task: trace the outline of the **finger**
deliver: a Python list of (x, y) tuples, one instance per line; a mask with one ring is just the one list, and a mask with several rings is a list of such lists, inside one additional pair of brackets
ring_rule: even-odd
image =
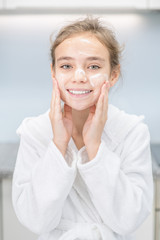
[(60, 92), (57, 85), (57, 81), (55, 81), (55, 105), (54, 106), (55, 112), (54, 112), (56, 120), (57, 119), (61, 119), (62, 117), (61, 102), (60, 96)]
[(105, 93), (108, 95), (110, 87), (110, 82), (108, 80), (105, 84), (106, 90), (105, 88)]
[(54, 114), (55, 102), (55, 79), (53, 79), (53, 84), (52, 95), (51, 99), (50, 110), (51, 114)]
[(103, 111), (105, 118), (107, 116), (108, 108), (108, 97), (110, 85), (109, 81), (108, 80), (105, 84), (105, 91), (104, 96), (103, 107)]
[(101, 89), (101, 93), (96, 106), (95, 116), (98, 118), (102, 117), (103, 109), (104, 94), (106, 93), (104, 93), (105, 85), (104, 83)]
[[(110, 84), (111, 83), (107, 82), (105, 84), (104, 90), (103, 88), (105, 99), (103, 100), (108, 99), (108, 96)], [(104, 100), (104, 102), (105, 102), (105, 101)]]

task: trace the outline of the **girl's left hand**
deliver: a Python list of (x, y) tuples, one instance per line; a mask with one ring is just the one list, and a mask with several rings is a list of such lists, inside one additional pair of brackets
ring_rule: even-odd
[(101, 93), (96, 105), (92, 106), (90, 109), (89, 115), (84, 125), (82, 134), (83, 136), (83, 140), (85, 144), (89, 159), (89, 160), (93, 159), (96, 155), (100, 144), (101, 142), (101, 138), (105, 123), (106, 123), (108, 110), (108, 94), (110, 86), (110, 84), (108, 81), (103, 84), (101, 89)]

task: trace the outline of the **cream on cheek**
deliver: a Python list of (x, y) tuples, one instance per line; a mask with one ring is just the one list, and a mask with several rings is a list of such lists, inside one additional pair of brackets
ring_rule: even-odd
[[(85, 73), (82, 69), (80, 69), (72, 76), (68, 76), (68, 74), (61, 73), (57, 73), (56, 76), (57, 81), (59, 86), (61, 98), (64, 102), (74, 109), (77, 110), (83, 110), (96, 104), (99, 98), (101, 92), (101, 88), (104, 82), (108, 81), (108, 77), (107, 73), (100, 73), (87, 77)], [(81, 89), (84, 87), (84, 89), (89, 88), (89, 90), (93, 90), (89, 93), (80, 95), (82, 94), (71, 95), (67, 90), (67, 88), (73, 88), (74, 90), (75, 84), (72, 84), (72, 81), (76, 81), (73, 83), (77, 82), (78, 74), (81, 74), (81, 79), (84, 79), (85, 82), (84, 82), (79, 85)], [(78, 86), (78, 84), (76, 84), (76, 89)]]
[(104, 82), (108, 81), (108, 77), (107, 73), (103, 74), (102, 73), (94, 74), (90, 75), (92, 76), (87, 76), (87, 75), (83, 69), (78, 69), (75, 71), (74, 78), (77, 81), (81, 80), (79, 81), (83, 81), (86, 82), (88, 80), (89, 81), (91, 86), (94, 87), (97, 85), (102, 84)]
[[(72, 81), (82, 82), (86, 82), (89, 81), (89, 82), (92, 87), (91, 91), (92, 90), (97, 90), (101, 87), (104, 82), (109, 81), (108, 78), (108, 74), (106, 73), (102, 73), (92, 74), (91, 76), (87, 76), (87, 75), (83, 69), (78, 69), (73, 73), (58, 73), (56, 74), (56, 78), (58, 82), (58, 84), (60, 88), (63, 92), (63, 94), (65, 93), (66, 95), (66, 90), (65, 86), (67, 82), (68, 83)], [(74, 89), (74, 84), (73, 87)]]
[(55, 76), (56, 80), (57, 80), (60, 91), (61, 97), (63, 101), (66, 94), (65, 90), (66, 92), (65, 85), (67, 78), (66, 74), (62, 73), (56, 73)]
[[(91, 76), (85, 73), (86, 72), (82, 69), (77, 69), (75, 72), (75, 80), (79, 79), (79, 77), (80, 77), (86, 81), (88, 79), (90, 83), (91, 86), (94, 87), (98, 84), (102, 82), (105, 82), (109, 80), (108, 74), (106, 73), (102, 74), (104, 73), (100, 73), (94, 74), (92, 72)], [(90, 57), (91, 54), (87, 54), (86, 52), (79, 51), (78, 54), (80, 58), (82, 55), (83, 59), (85, 57)], [(81, 39), (81, 41), (85, 42), (91, 44), (89, 43), (91, 42), (86, 39)]]
[(103, 74), (104, 73), (97, 73), (99, 74), (95, 74), (89, 77), (89, 80), (92, 87), (95, 87), (101, 85), (105, 82), (108, 81), (108, 74), (107, 73)]
[[(71, 67), (59, 68), (57, 65), (56, 77), (59, 87), (60, 91), (61, 99), (74, 109), (81, 110), (85, 109), (93, 105), (98, 101), (103, 83), (109, 80), (108, 74), (106, 73), (104, 65), (102, 69), (92, 69), (90, 65), (100, 65), (92, 63), (97, 63), (97, 58), (104, 58), (106, 62), (104, 54), (104, 50), (98, 41), (92, 38), (71, 38), (70, 40), (66, 40), (66, 42), (62, 43), (59, 47), (57, 54), (63, 52), (63, 56), (70, 56), (76, 60), (73, 65), (69, 62), (64, 62)], [(67, 92), (68, 88), (70, 88), (71, 92)], [(90, 91), (83, 91), (85, 90), (92, 90)]]

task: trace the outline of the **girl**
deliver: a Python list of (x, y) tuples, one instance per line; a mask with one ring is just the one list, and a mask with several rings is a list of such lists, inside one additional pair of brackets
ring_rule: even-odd
[[(113, 240), (120, 239), (133, 240), (134, 232), (143, 222), (151, 212), (153, 195), (153, 183), (150, 150), (150, 140), (148, 128), (141, 117), (130, 115), (108, 103), (108, 90), (115, 85), (120, 75), (120, 47), (111, 30), (101, 24), (97, 18), (88, 17), (77, 21), (62, 28), (51, 47), (51, 53), (52, 59), (51, 70), (53, 82), (53, 91), (50, 109), (45, 113), (39, 116), (25, 119), (16, 132), (21, 138), (13, 179), (13, 190), (12, 195), (14, 208), (18, 218), (22, 224), (35, 233), (40, 235), (39, 240), (72, 240), (76, 239), (83, 240)], [(65, 104), (61, 107), (61, 99)]]

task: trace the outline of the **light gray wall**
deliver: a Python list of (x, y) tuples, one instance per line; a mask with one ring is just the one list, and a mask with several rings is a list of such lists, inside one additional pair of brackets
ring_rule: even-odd
[[(16, 129), (24, 118), (30, 116), (35, 116), (44, 112), (49, 108), (50, 104), (52, 85), (50, 70), (50, 46), (49, 37), (51, 33), (62, 25), (65, 21), (75, 19), (81, 15), (4, 15), (0, 17), (0, 142), (17, 141), (18, 139), (15, 133)], [(122, 68), (123, 80), (120, 79), (120, 84), (110, 95), (110, 102), (116, 105), (127, 112), (145, 116), (150, 130), (152, 142), (160, 142), (160, 63), (159, 57), (160, 55), (160, 12), (151, 13), (115, 14), (98, 15), (114, 26), (118, 39), (121, 44), (125, 43), (125, 48), (122, 61)]]

